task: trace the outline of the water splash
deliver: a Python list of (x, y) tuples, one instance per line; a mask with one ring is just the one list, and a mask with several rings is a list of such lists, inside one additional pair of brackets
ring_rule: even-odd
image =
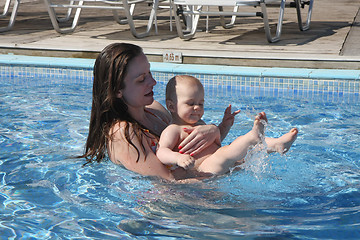
[[(252, 147), (250, 147), (244, 160), (245, 162), (241, 166), (245, 171), (249, 172), (255, 176), (259, 181), (265, 172), (269, 171), (269, 165), (268, 156), (269, 156), (267, 151), (268, 147), (265, 140), (265, 133), (269, 123), (262, 119), (260, 121), (264, 126), (264, 131), (263, 135), (261, 132), (258, 133), (261, 139), (261, 141), (256, 145)], [(253, 107), (250, 109), (247, 107), (245, 111), (246, 116), (253, 120), (253, 122), (258, 115)]]
[(253, 120), (255, 120), (256, 115), (257, 113), (254, 107), (252, 106), (250, 110), (248, 105), (247, 107), (246, 105), (246, 107), (245, 111), (244, 111), (247, 117)]
[(263, 174), (269, 171), (269, 163), (268, 158), (267, 147), (265, 142), (261, 142), (251, 149), (249, 149), (248, 153), (245, 158), (245, 163), (243, 164), (243, 168), (248, 172), (252, 174), (259, 180), (261, 179)]

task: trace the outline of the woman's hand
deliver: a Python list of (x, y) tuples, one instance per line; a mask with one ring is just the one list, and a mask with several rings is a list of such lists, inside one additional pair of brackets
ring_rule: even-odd
[(220, 132), (218, 127), (214, 125), (200, 125), (200, 126), (184, 128), (183, 130), (189, 134), (179, 145), (179, 151), (180, 153), (189, 154), (192, 156), (200, 152), (204, 149), (210, 145), (215, 142), (219, 144), (220, 146)]

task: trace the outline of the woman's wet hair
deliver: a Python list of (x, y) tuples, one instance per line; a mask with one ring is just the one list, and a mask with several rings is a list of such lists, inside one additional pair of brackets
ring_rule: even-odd
[(136, 45), (125, 43), (113, 43), (104, 48), (95, 61), (94, 69), (93, 94), (91, 114), (90, 121), (89, 132), (85, 148), (85, 154), (79, 157), (86, 158), (87, 163), (100, 162), (105, 158), (107, 149), (107, 143), (113, 138), (110, 134), (110, 130), (116, 123), (125, 122), (125, 136), (127, 140), (137, 151), (139, 156), (139, 151), (132, 142), (130, 138), (130, 123), (135, 134), (139, 137), (142, 129), (136, 121), (131, 116), (128, 112), (128, 107), (122, 99), (117, 97), (119, 91), (125, 88), (125, 77), (127, 73), (129, 64), (134, 58), (143, 54), (142, 48)]

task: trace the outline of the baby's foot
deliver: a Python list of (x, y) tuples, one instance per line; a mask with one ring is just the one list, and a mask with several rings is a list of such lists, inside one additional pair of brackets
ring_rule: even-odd
[(255, 118), (254, 124), (252, 129), (250, 132), (253, 138), (254, 144), (257, 144), (259, 141), (260, 143), (263, 137), (264, 137), (265, 125), (267, 122), (267, 118), (265, 113), (264, 112), (260, 112)]
[(287, 133), (278, 138), (268, 138), (267, 137), (266, 142), (268, 146), (268, 152), (275, 152), (275, 151), (281, 154), (283, 154), (287, 152), (290, 148), (295, 140), (296, 140), (298, 132), (298, 130), (297, 128), (293, 128)]

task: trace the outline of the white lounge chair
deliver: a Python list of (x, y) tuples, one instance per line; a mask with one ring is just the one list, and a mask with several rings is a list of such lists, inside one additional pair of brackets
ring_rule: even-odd
[[(237, 16), (248, 17), (258, 16), (263, 18), (265, 32), (268, 42), (275, 42), (279, 41), (281, 35), (284, 12), (285, 6), (288, 5), (292, 7), (296, 7), (299, 27), (303, 31), (308, 29), (310, 25), (312, 9), (314, 0), (305, 1), (303, 0), (292, 0), (291, 4), (286, 4), (286, 0), (173, 0), (173, 6), (178, 35), (183, 39), (190, 39), (194, 37), (197, 30), (198, 21), (200, 16), (220, 16), (221, 24), (224, 28), (232, 27)], [(268, 17), (267, 8), (269, 5), (273, 6), (275, 5), (280, 7), (275, 36), (272, 36)], [(308, 16), (305, 24), (302, 24), (301, 9), (305, 4), (309, 4)], [(245, 12), (241, 12), (237, 11), (243, 6), (247, 6), (260, 7), (261, 11)], [(179, 15), (187, 16), (188, 22), (187, 29), (184, 31)], [(204, 6), (218, 7), (218, 11), (213, 11), (205, 10)], [(227, 25), (225, 22), (224, 16), (232, 16), (231, 22)], [(224, 11), (224, 7), (232, 8), (232, 10)]]
[[(14, 3), (11, 12), (9, 23), (6, 27), (0, 27), (0, 32), (4, 32), (10, 30), (13, 26), (14, 25), (18, 9), (20, 4), (20, 0), (14, 0)], [(6, 0), (4, 5), (3, 12), (4, 13), (0, 14), (0, 18), (5, 18), (9, 14), (11, 7), (11, 0)]]
[[(69, 33), (74, 31), (78, 24), (80, 16), (81, 10), (85, 8), (92, 9), (102, 9), (112, 10), (114, 15), (115, 20), (119, 23), (128, 23), (130, 28), (131, 33), (137, 38), (141, 38), (149, 35), (153, 25), (156, 18), (156, 13), (158, 6), (159, 0), (153, 0), (151, 5), (152, 5), (149, 9), (149, 18), (146, 31), (142, 33), (138, 33), (136, 30), (133, 17), (133, 12), (136, 4), (144, 2), (150, 2), (147, 0), (62, 0), (66, 3), (59, 4), (58, 1), (54, 2), (53, 0), (44, 0), (46, 7), (47, 7), (52, 24), (55, 30), (60, 33)], [(75, 13), (70, 27), (60, 27), (59, 23), (66, 21), (70, 18), (71, 13), (71, 9), (75, 9)], [(62, 8), (67, 10), (66, 18), (59, 18), (55, 10)], [(126, 20), (120, 18), (117, 12), (118, 10), (125, 12)]]
[[(13, 0), (14, 4), (13, 2), (12, 11), (11, 8), (11, 4), (12, 0), (6, 0), (4, 4), (3, 12), (4, 13), (0, 14), (0, 18), (5, 18), (10, 12), (11, 10), (11, 15), (9, 18), (9, 22), (8, 26), (4, 27), (0, 27), (0, 32), (4, 32), (10, 30), (11, 30), (14, 25), (17, 14), (18, 9), (20, 5), (21, 0)], [(58, 22), (65, 22), (69, 20), (72, 12), (72, 8), (69, 8), (66, 14), (65, 18), (57, 18)], [(75, 1), (71, 1), (70, 4), (73, 4), (74, 2)]]

